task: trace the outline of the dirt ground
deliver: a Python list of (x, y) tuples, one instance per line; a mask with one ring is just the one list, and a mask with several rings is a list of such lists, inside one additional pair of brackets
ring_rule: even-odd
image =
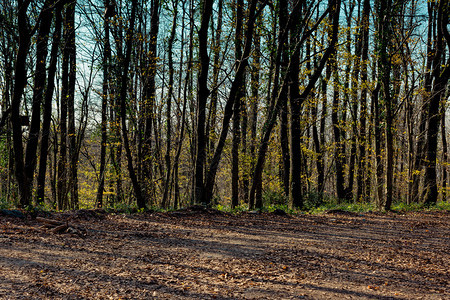
[[(316, 215), (289, 216), (275, 213), (246, 213), (236, 216), (212, 210), (191, 208), (170, 213), (108, 214), (100, 210), (83, 210), (66, 213), (41, 214), (42, 219), (27, 216), (23, 219), (0, 214), (0, 299), (450, 299), (450, 212), (378, 213), (366, 213), (360, 214), (337, 211)], [(42, 220), (53, 220), (61, 223), (47, 224)]]

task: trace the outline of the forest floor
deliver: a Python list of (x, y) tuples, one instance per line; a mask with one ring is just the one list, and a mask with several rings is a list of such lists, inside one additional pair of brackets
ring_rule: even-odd
[[(450, 211), (395, 213), (352, 213), (339, 210), (317, 215), (308, 214), (293, 216), (271, 213), (245, 213), (233, 215), (209, 209), (194, 208), (165, 213), (110, 214), (100, 210), (82, 210), (65, 213), (40, 214), (44, 219), (28, 217), (21, 219), (0, 214), (0, 299), (450, 299)], [(58, 221), (50, 225), (49, 220)]]

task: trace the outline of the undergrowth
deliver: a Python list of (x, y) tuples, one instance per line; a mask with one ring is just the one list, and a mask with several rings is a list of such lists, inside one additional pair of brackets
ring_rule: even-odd
[[(362, 202), (341, 201), (326, 195), (318, 196), (320, 195), (312, 193), (305, 196), (303, 209), (292, 209), (288, 206), (286, 197), (271, 194), (266, 195), (263, 208), (254, 210), (254, 212), (269, 213), (280, 211), (293, 215), (306, 213), (313, 214), (319, 214), (331, 210), (338, 210), (363, 213), (366, 212), (379, 211), (374, 203)], [(450, 202), (446, 201), (439, 201), (436, 205), (426, 206), (421, 203), (416, 203), (408, 204), (400, 201), (392, 204), (391, 211), (396, 212), (431, 211), (450, 211)], [(144, 209), (138, 209), (135, 203), (124, 202), (105, 205), (104, 210), (109, 213), (118, 213), (131, 214), (144, 212)], [(230, 205), (218, 204), (213, 205), (212, 208), (221, 211), (233, 214), (238, 214), (249, 211), (247, 202), (233, 208)], [(55, 211), (55, 208), (48, 204), (42, 203), (24, 210), (33, 211)], [(176, 210), (172, 208), (166, 209), (156, 206), (147, 207), (147, 211), (162, 212), (168, 212)], [(15, 207), (0, 197), (0, 209), (7, 210), (14, 209)], [(92, 207), (85, 207), (84, 205), (79, 209), (92, 209)], [(267, 200), (276, 198), (275, 204)]]

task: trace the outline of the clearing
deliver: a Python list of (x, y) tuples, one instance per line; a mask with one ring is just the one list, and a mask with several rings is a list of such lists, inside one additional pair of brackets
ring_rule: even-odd
[(100, 210), (82, 210), (64, 213), (40, 214), (38, 219), (28, 216), (22, 219), (0, 213), (0, 299), (450, 299), (450, 211), (395, 213), (351, 213), (337, 210), (319, 215), (306, 215), (291, 216), (273, 213), (243, 213), (237, 216), (209, 209), (192, 208), (166, 213), (111, 214)]

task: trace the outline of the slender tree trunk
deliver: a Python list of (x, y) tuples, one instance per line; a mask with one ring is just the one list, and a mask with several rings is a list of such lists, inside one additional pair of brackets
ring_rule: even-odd
[(164, 208), (168, 207), (169, 196), (171, 173), (171, 150), (172, 128), (171, 120), (172, 118), (172, 100), (174, 92), (174, 77), (173, 54), (173, 45), (175, 37), (177, 20), (178, 14), (178, 6), (177, 1), (173, 1), (173, 20), (171, 32), (168, 43), (168, 60), (169, 76), (167, 100), (166, 120), (166, 124), (167, 138), (165, 159), (166, 165), (166, 177), (164, 187), (163, 197), (161, 205)]
[[(354, 55), (351, 55), (351, 50), (352, 39), (350, 30), (347, 32), (347, 39), (348, 43), (347, 48), (347, 52), (351, 58), (349, 58), (348, 65), (346, 71), (346, 85), (348, 92), (346, 93), (350, 99), (350, 122), (352, 131), (352, 135), (350, 139), (350, 153), (348, 167), (348, 175), (347, 179), (348, 185), (345, 190), (345, 198), (348, 200), (352, 200), (355, 180), (355, 170), (357, 150), (358, 136), (357, 117), (358, 109), (357, 90), (359, 86), (358, 78), (359, 79), (361, 52), (361, 37), (360, 33), (356, 33), (354, 41), (355, 46)], [(353, 13), (355, 7), (355, 3), (349, 3), (348, 11), (346, 15), (347, 23), (347, 27), (350, 29), (352, 25)], [(353, 70), (350, 69), (353, 65)]]
[(213, 82), (212, 86), (214, 87), (211, 93), (210, 99), (211, 98), (207, 123), (206, 132), (209, 136), (208, 143), (208, 163), (210, 163), (211, 158), (217, 138), (216, 130), (217, 116), (218, 91), (220, 67), (221, 46), (222, 44), (221, 38), (222, 34), (223, 14), (223, 0), (219, 0), (217, 6), (218, 6), (217, 21), (217, 25), (215, 31), (214, 45), (213, 50), (214, 54), (213, 65)]
[(152, 199), (156, 196), (154, 194), (153, 163), (154, 159), (152, 154), (157, 152), (153, 152), (152, 137), (153, 127), (155, 123), (155, 107), (156, 87), (155, 83), (157, 56), (157, 47), (159, 27), (160, 11), (160, 0), (151, 0), (151, 20), (148, 47), (143, 61), (144, 69), (142, 76), (144, 79), (144, 85), (142, 110), (143, 114), (142, 118), (144, 123), (144, 129), (142, 145), (142, 153), (143, 183), (143, 192), (147, 198)]
[[(240, 134), (241, 136), (240, 127), (241, 103), (243, 102), (244, 92), (244, 80), (242, 80), (241, 85), (238, 90), (235, 102), (234, 100), (233, 117), (233, 127), (232, 150), (232, 185), (232, 192), (231, 207), (233, 208), (239, 205), (239, 156)], [(241, 45), (242, 41), (242, 34), (244, 2), (243, 0), (236, 0), (236, 12), (235, 47), (235, 60), (238, 61), (242, 58), (242, 49)]]
[(131, 54), (133, 39), (136, 12), (138, 4), (137, 0), (132, 0), (132, 4), (130, 20), (130, 24), (127, 30), (126, 37), (126, 52), (123, 64), (123, 72), (121, 76), (120, 92), (119, 96), (121, 105), (120, 109), (121, 115), (121, 121), (122, 133), (127, 162), (128, 171), (132, 184), (137, 203), (139, 209), (146, 209), (146, 202), (144, 197), (133, 166), (133, 161), (131, 152), (126, 124), (126, 110), (127, 104), (126, 105), (128, 77), (128, 71), (131, 59)]
[[(12, 37), (7, 35), (1, 35), (2, 40), (1, 41), (5, 47), (3, 47), (2, 52), (4, 59), (4, 91), (2, 95), (2, 119), (0, 123), (0, 133), (6, 135), (5, 150), (7, 153), (7, 159), (5, 159), (6, 180), (2, 179), (2, 191), (5, 202), (10, 203), (12, 191), (12, 182), (14, 179), (14, 153), (12, 147), (11, 122), (8, 122), (8, 117), (11, 113), (11, 94), (13, 94), (12, 87), (14, 86), (13, 81), (13, 69), (14, 53), (13, 49), (16, 49), (15, 44)], [(11, 6), (11, 15), (13, 9)]]
[[(316, 102), (312, 104), (313, 106), (311, 110), (311, 117), (313, 118), (314, 122), (312, 127), (312, 131), (314, 150), (317, 156), (316, 160), (317, 176), (317, 191), (319, 200), (323, 199), (324, 184), (325, 178), (323, 147), (321, 136), (317, 124), (318, 121), (321, 121), (322, 118), (318, 116), (319, 101), (315, 100)], [(321, 108), (324, 109), (324, 107)]]
[(25, 169), (23, 155), (24, 154), (20, 112), (21, 99), (23, 96), (27, 79), (26, 60), (30, 46), (31, 38), (28, 26), (29, 26), (28, 21), (27, 10), (31, 0), (19, 0), (17, 4), (17, 18), (19, 34), (19, 42), (16, 59), (14, 74), (15, 76), (13, 94), (11, 102), (11, 119), (13, 135), (13, 143), (15, 172), (16, 180), (18, 184), (19, 194), (19, 206), (24, 208), (30, 205), (30, 182), (28, 182), (25, 173)]
[(361, 25), (362, 23), (361, 32), (361, 73), (361, 90), (360, 103), (361, 103), (360, 114), (359, 149), (359, 159), (357, 181), (356, 201), (362, 201), (366, 199), (367, 195), (367, 187), (365, 184), (365, 179), (368, 164), (368, 157), (366, 157), (366, 148), (367, 140), (366, 129), (367, 107), (367, 96), (368, 92), (367, 88), (368, 82), (368, 74), (367, 70), (368, 66), (369, 31), (369, 24), (370, 0), (364, 0), (362, 18)]
[(109, 108), (110, 130), (112, 133), (109, 153), (114, 171), (114, 176), (112, 176), (110, 184), (111, 190), (115, 192), (114, 196), (111, 204), (118, 203), (123, 203), (124, 197), (122, 179), (122, 146), (123, 144), (121, 132), (121, 100), (119, 96), (120, 90), (121, 75), (123, 71), (122, 63), (124, 59), (123, 46), (123, 18), (120, 17), (119, 12), (117, 12), (117, 16), (113, 16), (113, 23), (119, 26), (111, 26), (111, 32), (116, 49), (117, 57), (117, 63), (111, 65), (111, 76), (114, 76), (109, 85), (110, 106)]
[(39, 170), (37, 181), (37, 191), (36, 202), (41, 205), (44, 201), (45, 193), (45, 184), (47, 165), (47, 161), (49, 149), (49, 140), (52, 110), (52, 103), (55, 84), (55, 77), (57, 69), (58, 53), (61, 37), (61, 29), (62, 17), (61, 15), (62, 5), (58, 4), (55, 9), (55, 17), (53, 37), (50, 59), (50, 63), (48, 71), (47, 84), (44, 99), (42, 134), (40, 147)]
[[(254, 169), (255, 165), (255, 161), (257, 137), (258, 108), (259, 97), (260, 77), (260, 43), (261, 41), (259, 32), (257, 32), (255, 38), (254, 42), (255, 46), (255, 50), (253, 54), (253, 61), (251, 71), (251, 83), (250, 81), (251, 88), (250, 111), (250, 118), (249, 122), (250, 132), (250, 141), (249, 156), (251, 160), (250, 165), (246, 172), (249, 181), (251, 175), (250, 172)], [(244, 200), (248, 202), (249, 191), (247, 191)]]
[[(289, 195), (290, 157), (289, 141), (288, 112), (288, 99), (287, 90), (286, 88), (280, 96), (283, 101), (280, 113), (280, 136), (282, 168), (282, 180), (285, 194), (288, 199)], [(284, 35), (284, 39), (278, 42), (281, 47), (280, 73), (281, 78), (285, 78), (289, 63), (288, 37)], [(279, 0), (279, 27), (278, 38), (282, 39), (282, 31), (287, 29), (288, 13), (287, 0)], [(279, 80), (279, 78), (275, 78), (274, 80)]]
[[(180, 74), (178, 82), (178, 93), (177, 98), (179, 103), (183, 99), (182, 102), (181, 115), (177, 120), (177, 126), (176, 126), (178, 134), (176, 145), (174, 148), (176, 149), (175, 155), (173, 160), (172, 181), (174, 191), (174, 195), (173, 208), (177, 209), (180, 205), (180, 195), (179, 172), (179, 162), (184, 138), (187, 102), (187, 97), (186, 92), (189, 79), (189, 66), (191, 62), (191, 58), (189, 56), (188, 61), (188, 67), (186, 71), (186, 81), (183, 88), (182, 80), (183, 82), (183, 78)], [(181, 18), (181, 35), (182, 39), (181, 43), (179, 67), (179, 73), (183, 75), (183, 65), (185, 64), (184, 57), (184, 51), (185, 21), (186, 9), (185, 7), (186, 1), (181, 2), (181, 7), (183, 11)], [(182, 98), (181, 94), (184, 89), (184, 94), (183, 98)]]
[[(317, 172), (317, 193), (318, 201), (321, 202), (323, 198), (324, 176), (323, 158), (323, 154), (322, 147), (317, 124), (320, 119), (318, 116), (319, 101), (320, 97), (320, 91), (315, 98), (312, 94), (311, 99), (314, 99), (310, 102), (310, 106), (312, 125), (312, 138), (314, 150), (317, 156), (315, 160)], [(311, 37), (306, 44), (306, 57), (309, 58), (307, 62), (306, 69), (311, 72), (317, 65), (317, 61), (314, 57), (313, 66), (311, 64), (311, 50), (314, 54), (316, 50), (316, 46)], [(314, 45), (312, 50), (311, 47), (312, 43)]]
[(427, 1), (428, 15), (427, 49), (427, 56), (425, 69), (423, 101), (420, 113), (420, 122), (417, 135), (416, 155), (414, 161), (414, 169), (412, 173), (412, 185), (409, 202), (420, 202), (420, 197), (419, 188), (420, 184), (420, 180), (423, 176), (422, 170), (425, 165), (426, 155), (426, 131), (427, 127), (429, 104), (428, 98), (431, 94), (432, 76), (431, 77), (433, 59), (434, 55), (433, 42), (436, 38), (436, 34), (435, 21), (436, 17), (435, 10), (435, 1)]
[[(328, 102), (327, 91), (328, 83), (331, 77), (331, 68), (327, 66), (325, 73), (325, 77), (321, 79), (320, 87), (321, 87), (322, 108), (322, 112), (320, 118), (320, 126), (318, 136), (314, 138), (315, 150), (318, 156), (316, 161), (318, 176), (318, 191), (320, 200), (323, 196), (325, 185), (325, 133), (327, 110)], [(314, 66), (316, 69), (317, 63), (315, 60)]]
[(411, 96), (407, 97), (406, 112), (406, 117), (408, 141), (408, 187), (406, 203), (409, 205), (412, 202), (413, 198), (412, 194), (414, 181), (412, 180), (414, 172), (414, 161), (415, 157), (414, 140), (414, 135), (413, 112), (413, 101)]
[(448, 148), (445, 122), (446, 124), (446, 105), (447, 104), (441, 103), (441, 127), (442, 149), (442, 201), (447, 201), (447, 190), (448, 170)]
[(68, 117), (68, 127), (69, 157), (69, 173), (68, 184), (70, 195), (70, 209), (78, 209), (78, 162), (77, 139), (75, 128), (75, 95), (76, 73), (76, 56), (75, 33), (75, 10), (76, 0), (72, 0), (67, 7), (66, 12), (68, 36), (68, 40), (65, 41), (68, 48), (69, 62), (68, 87), (67, 107)]
[[(336, 172), (336, 188), (338, 201), (345, 199), (345, 191), (344, 186), (345, 182), (344, 173), (344, 152), (342, 148), (343, 147), (341, 139), (341, 127), (342, 125), (339, 119), (339, 114), (340, 110), (339, 107), (340, 91), (339, 76), (337, 72), (337, 61), (335, 56), (330, 63), (333, 75), (333, 80), (332, 113), (331, 113), (333, 128), (333, 134), (335, 146), (334, 153), (334, 157)], [(336, 55), (336, 52), (333, 54)]]
[[(109, 81), (109, 66), (111, 59), (111, 50), (109, 38), (110, 38), (110, 32), (109, 25), (110, 21), (109, 17), (111, 16), (104, 14), (104, 20), (103, 29), (105, 34), (103, 44), (103, 72), (102, 95), (101, 120), (101, 140), (100, 159), (99, 182), (96, 201), (99, 208), (103, 207), (103, 198), (105, 178), (106, 166), (106, 157), (107, 135), (107, 125), (108, 95), (109, 91), (108, 87)], [(109, 0), (104, 1), (106, 9), (111, 9)]]
[[(194, 0), (189, 0), (189, 41), (188, 60), (186, 76), (185, 84), (184, 89), (184, 97), (189, 100), (189, 114), (191, 117), (190, 119), (192, 126), (187, 126), (186, 132), (194, 132), (194, 128), (196, 127), (195, 117), (196, 115), (194, 107), (195, 106), (193, 82), (194, 80), (193, 65), (194, 35), (194, 31), (195, 27), (194, 18)], [(195, 134), (190, 134), (191, 137), (190, 142), (190, 152), (191, 170), (194, 175), (189, 183), (189, 187), (188, 191), (190, 199), (189, 203), (194, 204), (196, 200), (194, 196), (195, 196), (195, 188), (196, 180), (195, 182), (196, 154), (196, 138)]]
[(290, 156), (289, 179), (289, 206), (292, 208), (303, 208), (303, 198), (301, 174), (302, 174), (302, 161), (301, 138), (301, 128), (300, 124), (301, 120), (301, 111), (305, 98), (300, 98), (299, 87), (300, 59), (300, 47), (296, 47), (299, 41), (300, 27), (302, 20), (301, 10), (303, 5), (299, 5), (296, 9), (292, 11), (290, 18), (295, 21), (290, 21), (290, 50), (291, 54), (290, 59), (290, 66), (287, 72), (288, 87), (289, 123), (289, 144)]
[[(174, 201), (173, 208), (177, 209), (180, 204), (180, 195), (179, 172), (179, 163), (184, 137), (186, 119), (187, 103), (188, 98), (186, 93), (190, 75), (190, 70), (189, 68), (191, 64), (192, 58), (191, 55), (188, 59), (188, 68), (186, 71), (186, 81), (184, 86), (184, 90), (183, 103), (181, 113), (181, 117), (178, 124), (179, 131), (179, 135), (176, 148), (177, 150), (174, 158), (173, 169), (174, 195)], [(180, 74), (182, 74), (183, 66), (184, 62), (183, 59), (184, 43), (182, 43), (181, 47), (180, 70)], [(185, 1), (182, 5), (183, 10), (182, 27), (182, 31), (181, 35), (184, 37), (184, 29)], [(181, 99), (182, 83), (182, 77), (180, 76), (179, 82), (179, 86), (178, 99)]]
[(379, 93), (382, 85), (378, 84), (372, 94), (372, 100), (374, 124), (375, 130), (374, 130), (376, 166), (376, 191), (377, 195), (376, 200), (378, 208), (381, 208), (383, 201), (384, 197), (383, 188), (384, 183), (383, 176), (383, 171), (382, 152), (381, 148), (383, 139), (382, 136), (382, 127), (380, 114)]

